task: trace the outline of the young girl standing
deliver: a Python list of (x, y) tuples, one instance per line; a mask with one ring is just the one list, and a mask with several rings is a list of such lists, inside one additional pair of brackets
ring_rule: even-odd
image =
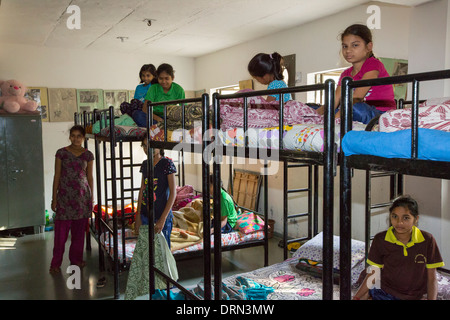
[[(361, 80), (388, 77), (389, 75), (381, 61), (374, 56), (373, 49), (372, 35), (370, 30), (367, 26), (360, 24), (354, 24), (345, 29), (341, 36), (342, 48), (342, 54), (345, 60), (353, 65), (341, 74), (337, 87), (335, 97), (335, 109), (339, 107), (341, 96), (341, 82), (344, 77), (351, 77), (354, 81)], [(372, 118), (396, 107), (392, 85), (383, 85), (379, 86), (356, 88), (353, 93), (353, 120), (367, 124)], [(322, 106), (316, 111), (320, 114), (324, 114), (324, 107)], [(340, 117), (340, 111), (337, 111), (336, 118)]]
[(431, 234), (416, 228), (419, 217), (417, 201), (408, 196), (400, 196), (393, 203), (389, 209), (391, 226), (387, 231), (381, 232), (375, 236), (370, 249), (367, 262), (370, 265), (381, 269), (381, 288), (371, 288), (373, 279), (377, 275), (367, 275), (362, 285), (354, 297), (355, 300), (365, 299), (382, 300), (420, 300), (426, 295), (427, 300), (435, 300), (437, 296), (436, 268), (444, 266), (435, 238)]
[[(146, 127), (146, 122), (148, 110), (148, 104), (151, 103), (185, 99), (185, 91), (180, 85), (174, 82), (175, 76), (173, 67), (169, 64), (164, 63), (159, 66), (156, 71), (157, 75), (158, 83), (150, 87), (146, 94), (142, 112), (133, 114), (133, 118), (137, 125), (142, 127)], [(161, 105), (153, 107), (153, 118), (154, 122), (163, 122), (164, 107)]]
[[(283, 72), (283, 58), (279, 53), (275, 52), (271, 54), (260, 53), (254, 56), (251, 60), (248, 65), (248, 70), (251, 76), (255, 78), (258, 82), (264, 85), (268, 85), (267, 90), (273, 89), (286, 88), (287, 84), (282, 80), (284, 79)], [(279, 101), (279, 95), (269, 95), (266, 99), (267, 102), (274, 101)], [(292, 99), (291, 94), (289, 93), (283, 95), (283, 101), (286, 102)]]
[[(154, 188), (155, 233), (162, 232), (170, 248), (170, 235), (172, 228), (172, 207), (176, 197), (176, 184), (175, 180), (176, 168), (172, 160), (164, 156), (164, 149), (154, 149), (153, 161), (154, 167), (153, 190)], [(139, 230), (141, 225), (148, 226), (148, 209), (147, 205), (148, 183), (147, 160), (144, 160), (141, 166), (142, 178), (141, 188), (139, 194), (137, 211), (135, 227), (136, 233), (140, 233)], [(147, 142), (144, 138), (142, 145), (145, 153), (147, 151)]]
[[(154, 206), (155, 258), (155, 266), (161, 269), (176, 270), (176, 264), (170, 252), (170, 236), (172, 228), (172, 209), (176, 196), (176, 187), (175, 178), (176, 168), (172, 160), (164, 156), (164, 149), (154, 149), (153, 159), (154, 169), (153, 185), (154, 195)], [(138, 234), (138, 238), (131, 263), (126, 287), (125, 300), (134, 299), (138, 296), (148, 293), (149, 285), (149, 233), (148, 206), (147, 202), (149, 189), (148, 188), (148, 183), (147, 160), (144, 160), (141, 167), (142, 177), (141, 188), (139, 194), (137, 211), (135, 225), (135, 233)], [(165, 282), (155, 276), (156, 288), (166, 286)], [(142, 143), (143, 150), (147, 153), (147, 141), (145, 138)], [(172, 273), (173, 278), (177, 277), (176, 272)], [(157, 235), (162, 233), (163, 237)], [(167, 244), (163, 243), (164, 239)]]
[(60, 149), (56, 152), (55, 167), (55, 171), (53, 183), (53, 196), (51, 206), (52, 210), (56, 212), (55, 221), (54, 242), (53, 257), (50, 268), (50, 273), (58, 273), (62, 262), (69, 231), (71, 232), (71, 244), (69, 254), (69, 258), (71, 265), (77, 265), (81, 267), (86, 263), (83, 260), (84, 237), (87, 227), (88, 219), (92, 212), (93, 186), (93, 162), (94, 158), (93, 154), (82, 146), (85, 139), (85, 129), (81, 126), (73, 126), (70, 130), (70, 145)]

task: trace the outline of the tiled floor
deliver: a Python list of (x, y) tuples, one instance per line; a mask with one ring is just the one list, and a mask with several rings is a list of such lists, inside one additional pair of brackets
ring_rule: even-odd
[[(67, 243), (65, 256), (60, 275), (51, 275), (48, 271), (52, 256), (53, 242), (53, 231), (43, 233), (26, 235), (22, 237), (0, 238), (0, 300), (91, 300), (114, 299), (113, 277), (111, 273), (106, 273), (107, 283), (103, 288), (97, 288), (96, 284), (100, 276), (98, 266), (98, 247), (96, 241), (91, 237), (92, 250), (85, 252), (86, 265), (81, 272), (81, 289), (69, 289), (67, 283), (72, 284), (72, 272), (66, 272), (69, 265), (67, 256), (70, 238)], [(222, 277), (263, 267), (263, 247), (255, 247), (229, 252), (223, 252), (223, 260)], [(177, 262), (180, 282), (187, 287), (197, 284), (203, 277), (203, 258), (196, 258)], [(274, 237), (269, 242), (269, 264), (282, 261), (283, 256), (282, 249), (278, 247), (279, 238)], [(127, 276), (127, 271), (121, 273), (119, 286), (122, 299), (125, 291)]]

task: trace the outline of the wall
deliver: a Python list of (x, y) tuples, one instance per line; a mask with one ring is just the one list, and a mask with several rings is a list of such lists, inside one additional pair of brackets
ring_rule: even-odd
[[(340, 45), (339, 34), (349, 25), (355, 23), (366, 23), (369, 16), (366, 12), (367, 4), (281, 32), (207, 55), (195, 59), (196, 81), (196, 89), (208, 89), (238, 83), (239, 80), (250, 79), (247, 69), (248, 62), (256, 53), (263, 52), (269, 53), (276, 51), (283, 55), (296, 54), (296, 72), (301, 72), (303, 78), (296, 85), (306, 85), (307, 74), (347, 66), (346, 62), (340, 56)], [(411, 8), (375, 3), (381, 7), (381, 29), (373, 30), (374, 52), (376, 56), (404, 59), (408, 59), (409, 45)], [(282, 163), (280, 163), (278, 172), (270, 176), (269, 183), (269, 208), (270, 216), (277, 221), (275, 228), (276, 233), (282, 233), (283, 187), (283, 178)], [(364, 211), (364, 187), (355, 187), (353, 193), (353, 237), (357, 239), (364, 239), (364, 223), (362, 219)], [(381, 202), (386, 202), (389, 195), (385, 181), (375, 181), (374, 186), (374, 201)], [(305, 196), (298, 196), (290, 195), (289, 208), (290, 214), (297, 213), (300, 208), (305, 208), (307, 201)], [(289, 171), (291, 188), (301, 188), (306, 186), (305, 173), (293, 171)], [(334, 203), (335, 207), (335, 233), (339, 235), (339, 174), (336, 178)], [(290, 223), (289, 232), (293, 237), (306, 235), (305, 223)], [(380, 214), (373, 217), (374, 232), (385, 229), (386, 223), (386, 217)], [(354, 186), (365, 185), (365, 173), (357, 170), (353, 179)], [(253, 171), (260, 171), (261, 165), (239, 165), (238, 167)], [(319, 213), (321, 212), (322, 182), (321, 174), (319, 180)], [(304, 96), (297, 96), (296, 99), (303, 101)], [(228, 177), (226, 167), (222, 176)]]
[[(410, 64), (410, 73), (449, 69), (450, 65), (450, 0), (438, 0), (417, 7), (413, 10), (412, 19), (415, 23), (411, 25), (410, 38), (410, 52), (409, 56)], [(444, 180), (407, 176), (405, 180), (405, 191), (417, 199), (421, 214), (419, 226), (433, 234), (436, 239), (447, 266), (450, 262), (450, 250), (446, 245), (450, 240), (449, 232), (450, 226), (450, 190), (448, 180)], [(450, 81), (428, 81), (420, 84), (419, 94), (421, 99), (450, 96)]]
[[(81, 88), (120, 89), (128, 89), (133, 90), (139, 82), (138, 76), (140, 68), (143, 64), (152, 63), (157, 67), (161, 63), (166, 62), (172, 64), (175, 70), (175, 81), (181, 85), (187, 90), (193, 90), (195, 77), (194, 60), (190, 58), (135, 54), (125, 54), (99, 51), (83, 50), (71, 50), (43, 47), (37, 47), (24, 45), (2, 44), (0, 51), (0, 79), (17, 79), (29, 86), (34, 86), (54, 88)], [(52, 185), (54, 170), (54, 157), (57, 149), (69, 144), (69, 130), (73, 122), (44, 122), (43, 127), (44, 171), (46, 203), (46, 209), (51, 212), (50, 206), (52, 194)]]

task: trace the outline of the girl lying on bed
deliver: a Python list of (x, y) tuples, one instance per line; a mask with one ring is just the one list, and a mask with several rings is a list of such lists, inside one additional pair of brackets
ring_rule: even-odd
[[(344, 59), (353, 65), (342, 73), (337, 86), (335, 97), (335, 110), (339, 107), (341, 96), (341, 82), (344, 77), (351, 77), (354, 81), (385, 77), (389, 76), (382, 62), (374, 56), (372, 49), (373, 49), (372, 35), (370, 30), (367, 26), (359, 24), (355, 24), (348, 27), (341, 35), (342, 47), (342, 52)], [(373, 118), (389, 110), (396, 108), (392, 84), (380, 86), (356, 88), (353, 93), (353, 120), (366, 124)], [(317, 109), (318, 114), (324, 114), (324, 107), (322, 106)], [(340, 118), (340, 111), (337, 111), (336, 118)]]

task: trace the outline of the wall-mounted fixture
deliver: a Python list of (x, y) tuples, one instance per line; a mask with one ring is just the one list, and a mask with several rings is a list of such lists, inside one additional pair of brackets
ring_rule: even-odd
[(152, 21), (157, 21), (154, 19), (149, 19), (147, 18), (142, 21), (146, 22), (147, 26), (149, 26), (149, 28), (152, 24)]
[(127, 37), (126, 37), (120, 36), (122, 37), (118, 37), (116, 38), (121, 40), (121, 42), (123, 42), (129, 38)]

